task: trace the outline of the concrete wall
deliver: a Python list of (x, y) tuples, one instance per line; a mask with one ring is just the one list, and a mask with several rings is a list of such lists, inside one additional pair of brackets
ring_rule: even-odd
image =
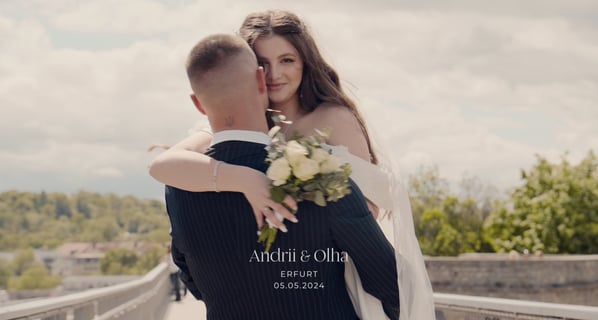
[(534, 256), (491, 254), (469, 254), (458, 257), (426, 257), (426, 265), (434, 291), (435, 292), (506, 298), (559, 303), (598, 306), (598, 255), (572, 255), (568, 256), (554, 255)]

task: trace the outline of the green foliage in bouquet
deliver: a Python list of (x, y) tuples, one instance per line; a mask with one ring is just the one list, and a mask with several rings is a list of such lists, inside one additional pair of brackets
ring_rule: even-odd
[[(286, 195), (290, 195), (298, 202), (305, 200), (313, 202), (320, 206), (325, 206), (330, 201), (336, 201), (351, 192), (348, 181), (351, 171), (349, 164), (341, 162), (337, 157), (333, 155), (331, 150), (325, 143), (325, 139), (330, 135), (326, 132), (317, 130), (315, 135), (306, 137), (295, 136), (287, 142), (283, 134), (279, 132), (280, 127), (276, 126), (270, 131), (270, 135), (273, 139), (271, 144), (266, 148), (268, 155), (266, 160), (270, 165), (266, 173), (272, 181), (270, 193), (273, 200), (284, 205), (283, 201)], [(260, 231), (258, 242), (265, 245), (265, 252), (269, 250), (276, 237), (277, 229), (267, 224)]]

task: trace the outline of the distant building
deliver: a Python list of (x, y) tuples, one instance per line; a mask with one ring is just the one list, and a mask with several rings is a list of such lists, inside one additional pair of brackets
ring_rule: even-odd
[[(101, 273), (100, 266), (100, 262), (107, 251), (119, 248), (124, 248), (132, 250), (139, 254), (143, 254), (149, 249), (159, 244), (131, 241), (123, 241), (121, 242), (108, 242), (102, 243), (80, 242), (65, 243), (55, 250), (46, 250), (38, 249), (34, 250), (35, 260), (43, 264), (51, 275), (63, 276), (86, 275), (98, 275)], [(12, 261), (14, 257), (14, 252), (0, 252), (0, 260)]]
[(12, 252), (6, 252), (2, 251), (1, 253), (0, 251), (0, 260), (11, 261), (13, 259), (14, 253)]
[[(57, 252), (52, 250), (36, 249), (35, 248), (34, 253), (35, 261), (42, 263), (50, 273), (53, 273), (54, 266), (57, 260), (60, 258)], [(11, 261), (14, 259), (15, 252), (0, 252), (0, 260)]]
[(60, 257), (56, 251), (52, 250), (47, 250), (37, 249), (33, 251), (37, 262), (38, 261), (41, 262), (46, 268), (49, 272), (51, 274), (53, 274), (54, 270), (53, 270), (56, 263), (59, 259)]
[(155, 243), (148, 243), (133, 241), (124, 241), (122, 242), (107, 242), (103, 243), (79, 242), (65, 243), (56, 249), (56, 253), (59, 257), (49, 269), (53, 275), (67, 276), (80, 275), (92, 275), (101, 273), (100, 266), (100, 262), (107, 251), (114, 249), (123, 248), (132, 250), (140, 254), (155, 246)]

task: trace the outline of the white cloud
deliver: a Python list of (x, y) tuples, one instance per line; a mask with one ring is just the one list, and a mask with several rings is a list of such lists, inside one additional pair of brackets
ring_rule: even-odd
[(92, 170), (91, 174), (94, 175), (104, 177), (122, 177), (123, 175), (122, 171), (116, 168), (112, 167), (100, 167), (102, 168), (97, 168), (93, 170)]
[[(598, 64), (598, 5), (584, 0), (572, 4), (560, 1), (483, 3), (463, 0), (448, 3), (379, 1), (370, 3), (336, 1), (324, 4), (319, 1), (294, 2), (256, 1), (252, 2), (174, 1), (8, 1), (0, 3), (0, 122), (0, 154), (1, 190), (17, 187), (38, 189), (34, 177), (63, 177), (48, 185), (60, 190), (59, 182), (69, 184), (65, 191), (83, 187), (109, 191), (115, 180), (143, 196), (159, 196), (160, 189), (138, 185), (149, 182), (145, 168), (150, 156), (145, 148), (154, 143), (172, 143), (184, 136), (200, 117), (187, 98), (189, 90), (183, 67), (186, 53), (195, 41), (209, 33), (234, 31), (247, 13), (272, 7), (290, 8), (305, 17), (323, 53), (339, 72), (346, 88), (352, 91), (373, 129), (403, 167), (403, 175), (413, 173), (420, 164), (438, 164), (442, 175), (457, 181), (465, 171), (503, 188), (515, 185), (520, 169), (530, 167), (537, 153), (556, 160), (568, 149), (573, 160), (582, 158), (589, 148), (598, 149)], [(94, 48), (94, 42), (112, 38), (121, 40)]]
[(159, 1), (136, 0), (128, 1), (105, 0), (103, 1), (64, 1), (57, 3), (46, 4), (43, 8), (43, 12), (53, 26), (62, 30), (81, 32), (104, 32), (145, 35), (176, 30), (191, 27), (193, 19), (205, 19), (197, 3), (189, 6), (169, 6)]

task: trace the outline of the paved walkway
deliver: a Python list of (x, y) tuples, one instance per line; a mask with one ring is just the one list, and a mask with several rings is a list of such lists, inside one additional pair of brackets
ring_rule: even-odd
[(206, 319), (206, 312), (205, 307), (203, 302), (197, 300), (189, 293), (183, 297), (181, 301), (172, 301), (169, 305), (168, 309), (166, 313), (165, 320), (201, 320)]

